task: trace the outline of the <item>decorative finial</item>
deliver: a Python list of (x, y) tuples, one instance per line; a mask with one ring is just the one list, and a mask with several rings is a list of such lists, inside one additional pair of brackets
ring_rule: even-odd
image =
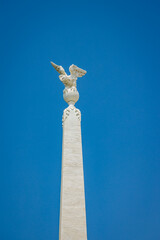
[(76, 87), (76, 82), (78, 77), (81, 77), (85, 75), (86, 73), (86, 71), (80, 68), (75, 65), (72, 64), (69, 68), (69, 70), (71, 74), (69, 75), (68, 76), (62, 66), (59, 66), (52, 62), (51, 63), (52, 65), (59, 74), (60, 72), (59, 78), (63, 83), (65, 85), (65, 89), (63, 91), (63, 97), (66, 102), (70, 105), (74, 105), (78, 100), (79, 98), (79, 94)]

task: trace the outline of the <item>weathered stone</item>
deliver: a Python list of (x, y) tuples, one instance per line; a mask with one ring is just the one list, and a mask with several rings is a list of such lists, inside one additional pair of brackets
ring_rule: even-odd
[(70, 109), (67, 118), (63, 117), (64, 120), (63, 125), (63, 138), (62, 161), (61, 187), (61, 196), (60, 219), (60, 227), (59, 240), (87, 240), (86, 221), (85, 200), (84, 187), (83, 164), (82, 154), (81, 131), (80, 112), (78, 109), (78, 117), (76, 114), (76, 108), (73, 106), (69, 106)]
[(84, 185), (83, 166), (82, 151), (81, 130), (81, 115), (80, 110), (74, 107), (79, 98), (79, 94), (77, 90), (76, 85), (77, 78), (85, 75), (86, 71), (72, 64), (69, 69), (71, 75), (67, 75), (62, 66), (59, 66), (52, 62), (51, 61), (52, 66), (58, 71), (60, 75), (59, 78), (65, 86), (65, 90), (64, 88), (63, 93), (64, 100), (70, 105), (64, 110), (62, 119), (63, 125), (63, 135), (62, 158), (61, 185), (61, 194), (60, 213), (60, 217), (59, 240), (87, 240), (86, 218), (85, 201)]

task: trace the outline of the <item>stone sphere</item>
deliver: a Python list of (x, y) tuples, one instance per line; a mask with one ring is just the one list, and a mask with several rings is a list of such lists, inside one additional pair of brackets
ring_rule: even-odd
[(70, 87), (72, 88), (65, 88), (63, 92), (63, 97), (66, 102), (70, 105), (71, 104), (73, 105), (78, 101), (79, 97), (79, 93), (75, 87)]

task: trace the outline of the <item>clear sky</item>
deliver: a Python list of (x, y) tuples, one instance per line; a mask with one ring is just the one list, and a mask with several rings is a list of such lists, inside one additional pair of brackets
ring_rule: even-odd
[(139, 0), (120, 1), (116, 0), (96, 1), (37, 1), (33, 0), (21, 1), (2, 0), (0, 4), (1, 32), (1, 54), (0, 63), (1, 69), (0, 92), (0, 154), (1, 172), (0, 177), (1, 187), (0, 210), (0, 240), (58, 240), (60, 197), (62, 139), (62, 114), (67, 105), (62, 98), (63, 85), (58, 78), (58, 74), (50, 64), (50, 60), (62, 66), (68, 71), (69, 65), (74, 64), (86, 70), (86, 76), (77, 80), (80, 98), (76, 105), (82, 112), (82, 132), (86, 202), (88, 240), (160, 240), (160, 234), (160, 68), (160, 1), (151, 0)]

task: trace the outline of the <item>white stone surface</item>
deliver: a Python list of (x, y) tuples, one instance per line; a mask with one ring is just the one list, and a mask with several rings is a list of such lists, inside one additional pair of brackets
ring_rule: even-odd
[(74, 105), (78, 100), (79, 98), (79, 94), (77, 90), (76, 84), (78, 76), (79, 77), (81, 77), (85, 75), (86, 73), (86, 71), (80, 68), (73, 64), (69, 67), (70, 75), (67, 75), (63, 67), (61, 66), (56, 65), (55, 63), (51, 62), (52, 65), (59, 74), (59, 78), (64, 85), (65, 85), (65, 89), (63, 91), (63, 97), (66, 102), (70, 105), (70, 104)]
[(59, 66), (52, 62), (51, 63), (52, 65), (59, 74), (59, 78), (63, 83), (65, 85), (65, 89), (63, 91), (63, 99), (70, 105), (63, 111), (63, 135), (62, 158), (61, 185), (61, 196), (60, 213), (60, 217), (59, 240), (87, 240), (86, 219), (85, 200), (84, 187), (83, 164), (82, 153), (81, 130), (81, 112), (73, 106), (79, 100), (79, 94), (77, 90), (76, 84), (77, 78), (85, 75), (86, 71), (72, 64), (69, 68), (70, 74), (68, 76), (62, 66)]
[(85, 201), (84, 186), (83, 163), (82, 154), (81, 129), (81, 116), (80, 111), (72, 105), (68, 105), (70, 106), (64, 110), (63, 119), (63, 135), (62, 158), (61, 186), (61, 194), (60, 215), (60, 219), (59, 240), (87, 240), (86, 219)]

